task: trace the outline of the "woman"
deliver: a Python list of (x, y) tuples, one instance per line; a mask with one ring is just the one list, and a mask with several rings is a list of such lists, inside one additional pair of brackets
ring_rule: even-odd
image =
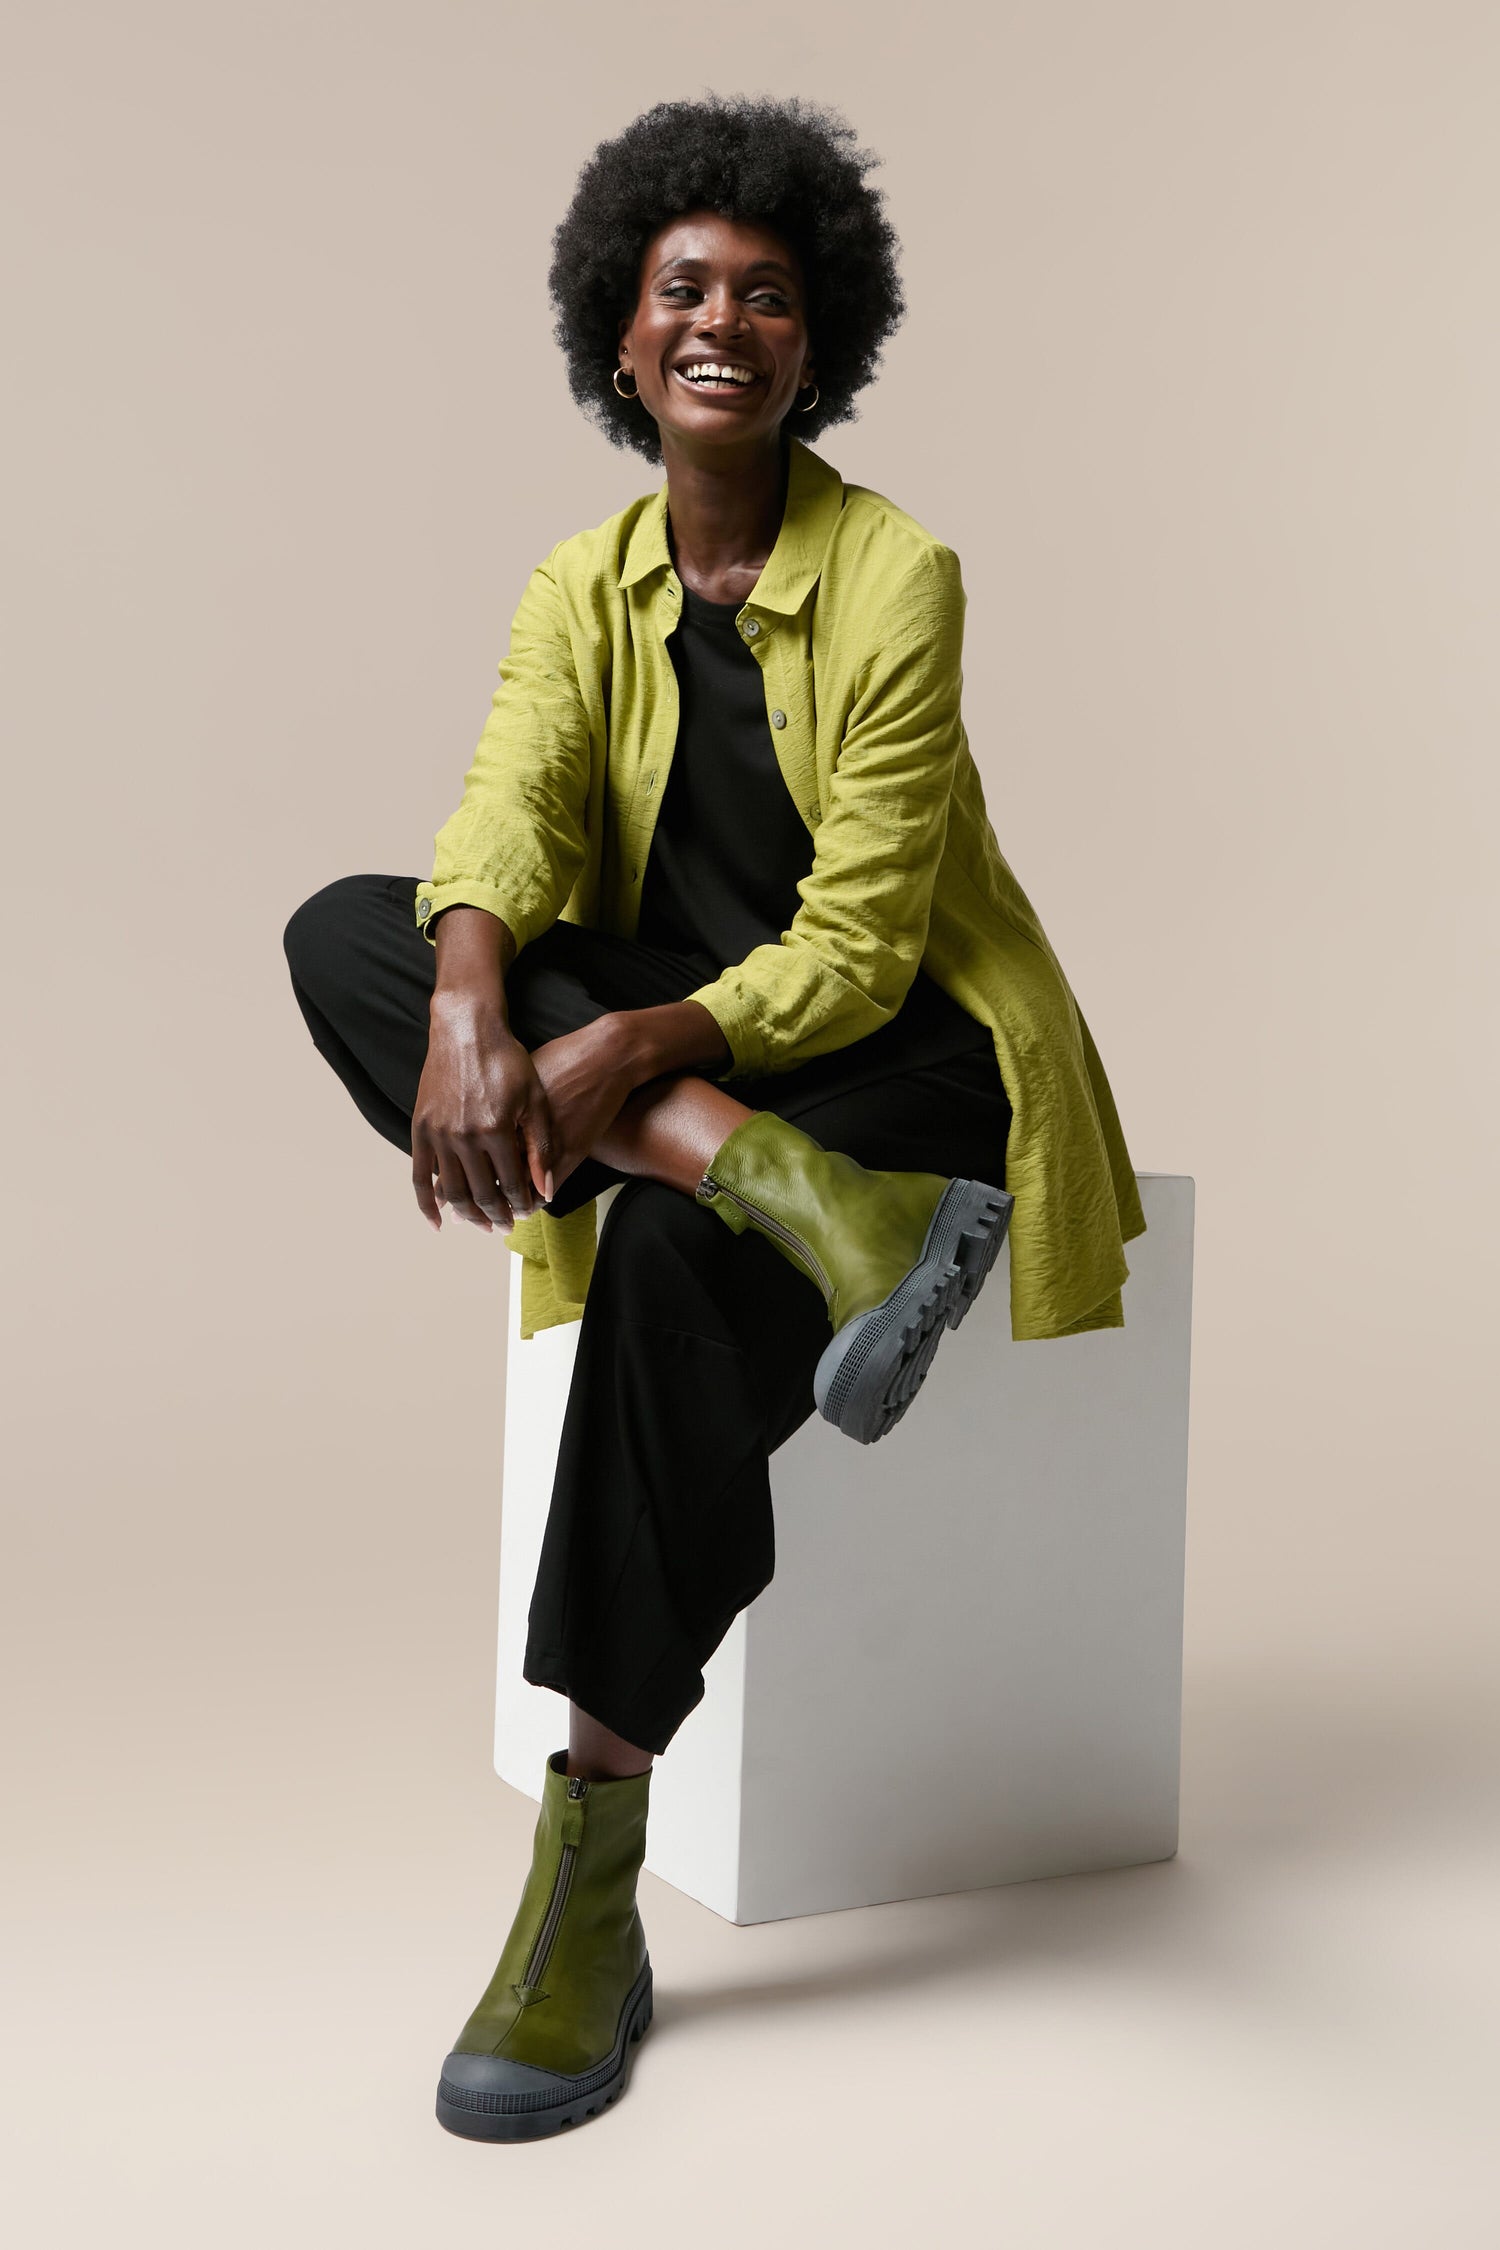
[[(573, 396), (613, 439), (665, 464), (665, 488), (557, 547), (529, 580), (461, 805), (439, 833), (432, 878), (351, 877), (300, 907), (286, 933), (294, 984), (315, 1041), (375, 1128), (406, 1150), (421, 1211), (505, 1230), (522, 1254), (522, 1330), (582, 1318), (530, 1625), (524, 1673), (570, 1698), (568, 1749), (548, 1759), (531, 1869), (495, 1974), (442, 2069), (437, 2112), (450, 2131), (485, 2139), (538, 2138), (604, 2109), (624, 2090), (632, 2049), (651, 2019), (651, 1970), (636, 1903), (651, 1766), (703, 1692), (702, 1665), (774, 1569), (768, 1457), (816, 1407), (858, 1441), (878, 1440), (908, 1408), (942, 1334), (968, 1309), (1010, 1219), (1013, 1335), (1044, 1338), (1122, 1324), (1123, 1244), (1145, 1226), (1108, 1082), (1063, 973), (994, 838), (958, 709), (963, 597), (955, 555), (886, 499), (843, 482), (806, 442), (849, 415), (902, 311), (892, 233), (846, 124), (799, 101), (662, 104), (594, 154), (556, 237), (551, 283)], [(594, 1198), (624, 1183), (595, 1242)]]

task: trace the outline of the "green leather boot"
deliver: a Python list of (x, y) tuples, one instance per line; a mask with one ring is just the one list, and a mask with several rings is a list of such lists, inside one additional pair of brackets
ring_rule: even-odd
[(867, 1169), (844, 1154), (829, 1151), (774, 1112), (758, 1111), (727, 1136), (697, 1186), (696, 1198), (716, 1211), (737, 1234), (753, 1226), (822, 1291), (834, 1333), (815, 1370), (814, 1396), (821, 1413), (845, 1433), (865, 1444), (883, 1437), (900, 1420), (924, 1379), (944, 1331), (960, 1324), (993, 1264), (1013, 1209), (1013, 1196), (985, 1183), (927, 1173)]
[(437, 2118), (450, 2132), (474, 2139), (512, 2141), (546, 2137), (604, 2110), (625, 2090), (634, 2050), (653, 2018), (652, 1972), (634, 1891), (645, 1848), (650, 1773), (604, 1782), (567, 1777), (565, 1749), (549, 1757), (529, 1876), (495, 1974), (443, 2066), (437, 2098)]

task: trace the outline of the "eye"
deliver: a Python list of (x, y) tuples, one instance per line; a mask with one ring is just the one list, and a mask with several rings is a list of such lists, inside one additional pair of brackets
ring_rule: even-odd
[(665, 286), (661, 293), (666, 298), (672, 298), (680, 296), (689, 296), (698, 294), (693, 285), (684, 281), (678, 281)]

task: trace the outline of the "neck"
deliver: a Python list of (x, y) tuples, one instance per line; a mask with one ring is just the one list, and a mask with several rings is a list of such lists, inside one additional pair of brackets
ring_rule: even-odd
[(684, 450), (669, 432), (663, 435), (663, 456), (667, 474), (669, 538), (679, 576), (691, 590), (718, 601), (742, 600), (751, 592), (775, 545), (784, 512), (788, 459), (778, 432), (752, 450), (718, 447), (702, 452)]

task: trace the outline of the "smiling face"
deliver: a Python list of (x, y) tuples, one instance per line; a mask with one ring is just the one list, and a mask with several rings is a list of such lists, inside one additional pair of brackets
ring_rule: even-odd
[(663, 448), (772, 442), (801, 391), (815, 382), (807, 331), (803, 278), (795, 253), (782, 238), (759, 225), (700, 210), (670, 222), (648, 244), (642, 260), (637, 304), (620, 328), (620, 366), (634, 376), (641, 403), (660, 428)]

